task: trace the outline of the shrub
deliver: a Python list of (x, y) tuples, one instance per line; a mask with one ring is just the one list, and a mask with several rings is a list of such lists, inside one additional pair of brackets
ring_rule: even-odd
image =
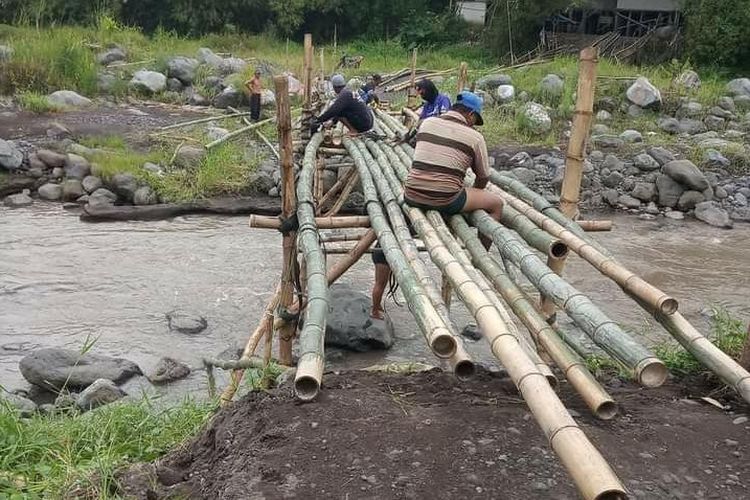
[(687, 27), (686, 34), (686, 48), (689, 55), (697, 64), (722, 67), (737, 67), (750, 68), (750, 4), (750, 0), (684, 0), (684, 9)]
[(46, 95), (39, 94), (34, 92), (27, 92), (29, 91), (20, 93), (15, 97), (22, 109), (37, 113), (43, 113), (60, 111), (60, 109), (49, 101)]

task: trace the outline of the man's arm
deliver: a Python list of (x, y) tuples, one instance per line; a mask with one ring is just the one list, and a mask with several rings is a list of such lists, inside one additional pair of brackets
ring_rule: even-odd
[(480, 135), (474, 147), (474, 161), (472, 168), (476, 176), (474, 184), (474, 187), (478, 189), (484, 189), (488, 183), (489, 179), (489, 164), (487, 147), (484, 138)]
[(352, 92), (344, 90), (339, 95), (334, 102), (328, 109), (328, 110), (317, 118), (316, 121), (320, 123), (337, 118), (341, 115), (344, 109), (349, 105), (351, 100), (353, 100)]

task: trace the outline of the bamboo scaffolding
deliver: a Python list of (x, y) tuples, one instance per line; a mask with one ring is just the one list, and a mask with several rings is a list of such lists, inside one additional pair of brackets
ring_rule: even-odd
[(390, 227), (381, 205), (364, 159), (358, 148), (350, 138), (344, 138), (344, 144), (355, 161), (363, 186), (366, 202), (366, 206), (373, 228), (376, 232), (381, 246), (389, 265), (407, 300), (408, 305), (429, 345), (437, 357), (448, 358), (456, 352), (456, 339), (446, 327), (428, 297), (423, 286), (419, 282), (406, 257), (402, 251)]
[(319, 215), (323, 206), (325, 206), (347, 183), (351, 178), (357, 175), (355, 167), (351, 169), (351, 170), (347, 172), (340, 178), (337, 181), (319, 200), (318, 205), (318, 209)]
[[(352, 228), (370, 227), (370, 220), (368, 216), (332, 216), (330, 217), (316, 217), (315, 222), (319, 229), (329, 229)], [(280, 229), (282, 224), (282, 220), (276, 217), (268, 216), (251, 215), (249, 219), (249, 226), (253, 228), (270, 229)]]
[(324, 233), (320, 233), (319, 236), (320, 241), (324, 243), (337, 242), (357, 242), (368, 232), (346, 232)]
[(373, 229), (369, 229), (359, 240), (355, 246), (342, 258), (337, 261), (327, 270), (328, 285), (331, 285), (360, 259), (363, 255), (377, 239), (376, 233)]
[[(351, 246), (327, 246), (322, 249), (322, 252), (326, 255), (336, 255), (347, 254), (353, 250), (357, 246), (355, 245)], [(420, 245), (416, 247), (416, 252), (426, 252), (426, 247)], [(371, 254), (376, 251), (372, 248), (369, 248), (364, 251), (364, 253)]]
[(582, 359), (569, 349), (553, 327), (549, 325), (522, 291), (504, 271), (484, 248), (474, 232), (461, 216), (450, 217), (450, 225), (470, 254), (472, 261), (492, 282), (495, 288), (518, 317), (529, 330), (537, 341), (551, 357), (567, 379), (597, 417), (605, 420), (613, 418), (617, 412), (617, 406), (613, 399), (604, 389), (589, 371)]
[(471, 214), (471, 221), (482, 233), (492, 238), (502, 255), (519, 267), (523, 273), (539, 291), (552, 299), (556, 306), (564, 310), (591, 339), (600, 347), (631, 370), (635, 379), (641, 384), (647, 387), (660, 386), (666, 379), (667, 371), (663, 363), (647, 349), (638, 343), (609, 318), (585, 296), (547, 267), (543, 262), (506, 228), (492, 219), (486, 212), (478, 211)]
[(577, 220), (576, 222), (584, 231), (589, 232), (602, 232), (611, 231), (613, 228), (613, 220)]
[(356, 172), (351, 178), (350, 177), (344, 186), (339, 197), (333, 205), (324, 215), (327, 216), (333, 216), (339, 212), (348, 199), (351, 193), (359, 181), (359, 177)]
[(306, 401), (314, 399), (319, 393), (325, 361), (324, 352), (324, 341), (328, 308), (328, 284), (325, 257), (320, 246), (318, 229), (315, 223), (315, 202), (313, 192), (313, 178), (315, 174), (317, 149), (323, 139), (323, 135), (318, 133), (313, 136), (308, 144), (297, 184), (297, 214), (299, 222), (297, 233), (298, 244), (303, 254), (305, 264), (306, 292), (305, 321), (299, 336), (299, 359), (294, 384), (296, 396), (301, 400)]

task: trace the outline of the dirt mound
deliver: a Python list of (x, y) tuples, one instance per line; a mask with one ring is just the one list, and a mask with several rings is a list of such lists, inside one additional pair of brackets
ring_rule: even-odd
[[(254, 393), (219, 413), (199, 437), (155, 464), (140, 464), (119, 475), (120, 494), (128, 498), (203, 498), (207, 499), (292, 498), (557, 498), (577, 498), (577, 492), (509, 380), (484, 372), (468, 383), (459, 383), (448, 375), (436, 371), (411, 375), (360, 372), (327, 375), (321, 397), (314, 403), (300, 405), (286, 389), (270, 393)], [(684, 389), (676, 385), (653, 390), (625, 387), (611, 390), (621, 405), (620, 415), (608, 423), (594, 419), (576, 396), (563, 386), (561, 396), (585, 431), (636, 498), (748, 498), (748, 423), (732, 423), (738, 417), (684, 398)]]

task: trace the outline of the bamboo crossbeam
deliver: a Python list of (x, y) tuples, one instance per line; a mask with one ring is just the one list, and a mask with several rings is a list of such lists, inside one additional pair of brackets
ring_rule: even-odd
[(333, 216), (337, 214), (341, 209), (345, 203), (348, 199), (351, 193), (359, 181), (359, 177), (355, 169), (354, 175), (348, 179), (336, 201), (333, 205), (324, 215), (327, 216)]
[(602, 232), (611, 231), (614, 225), (612, 220), (577, 220), (576, 222), (584, 231), (589, 232)]
[(635, 340), (610, 319), (584, 295), (547, 267), (543, 262), (506, 228), (492, 219), (486, 212), (478, 211), (471, 214), (471, 221), (482, 233), (493, 239), (501, 254), (517, 265), (534, 286), (553, 301), (557, 307), (564, 309), (567, 313), (590, 337), (600, 347), (631, 370), (635, 379), (641, 384), (647, 387), (654, 387), (663, 384), (667, 376), (667, 371), (662, 361)]
[(248, 116), (251, 113), (247, 112), (240, 112), (235, 110), (235, 112), (229, 114), (219, 115), (198, 119), (182, 122), (162, 127), (158, 130), (162, 131), (166, 131), (184, 127), (199, 124), (215, 121), (238, 117)]
[(258, 128), (268, 123), (275, 121), (277, 117), (272, 117), (257, 122), (247, 126), (239, 128), (220, 138), (210, 142), (204, 147), (209, 150), (225, 142), (238, 136)]
[(318, 205), (318, 211), (320, 212), (321, 208), (325, 206), (333, 197), (337, 195), (340, 191), (347, 183), (352, 177), (357, 176), (356, 169), (352, 168), (352, 170), (348, 171), (340, 178), (334, 184), (319, 200)]
[[(347, 254), (353, 250), (357, 246), (355, 245), (353, 246), (346, 246), (324, 247), (322, 250), (325, 255), (336, 255)], [(416, 251), (421, 252), (425, 252), (426, 248), (422, 245), (416, 247)], [(367, 254), (372, 254), (375, 250), (371, 248), (368, 248), (363, 252)]]
[(445, 325), (440, 316), (432, 304), (422, 285), (417, 278), (391, 229), (380, 202), (365, 160), (352, 139), (344, 138), (343, 142), (354, 160), (362, 181), (366, 202), (366, 207), (373, 227), (378, 235), (378, 239), (387, 261), (407, 300), (408, 305), (429, 345), (437, 357), (448, 358), (456, 352), (456, 339)]
[(320, 233), (319, 236), (320, 241), (324, 243), (339, 242), (356, 242), (360, 240), (367, 232), (367, 231), (362, 232), (362, 231), (357, 232), (349, 231), (346, 232), (324, 233)]
[(340, 259), (328, 269), (327, 276), (329, 286), (331, 285), (360, 259), (363, 255), (377, 239), (376, 233), (373, 229), (369, 229), (359, 240), (355, 246), (347, 253), (345, 257)]
[(298, 243), (305, 263), (306, 294), (305, 321), (299, 337), (299, 359), (294, 383), (295, 393), (300, 400), (309, 401), (315, 398), (319, 392), (325, 363), (324, 342), (328, 309), (328, 283), (325, 257), (320, 246), (318, 231), (315, 221), (315, 201), (313, 193), (313, 178), (315, 174), (317, 149), (323, 139), (323, 135), (318, 133), (313, 136), (308, 144), (297, 184), (297, 212), (299, 223), (297, 234)]
[[(329, 217), (315, 217), (315, 225), (320, 229), (357, 228), (370, 227), (370, 220), (368, 216), (333, 216)], [(275, 229), (277, 230), (281, 228), (282, 220), (278, 217), (254, 215), (249, 216), (249, 226), (253, 228), (270, 229)]]

